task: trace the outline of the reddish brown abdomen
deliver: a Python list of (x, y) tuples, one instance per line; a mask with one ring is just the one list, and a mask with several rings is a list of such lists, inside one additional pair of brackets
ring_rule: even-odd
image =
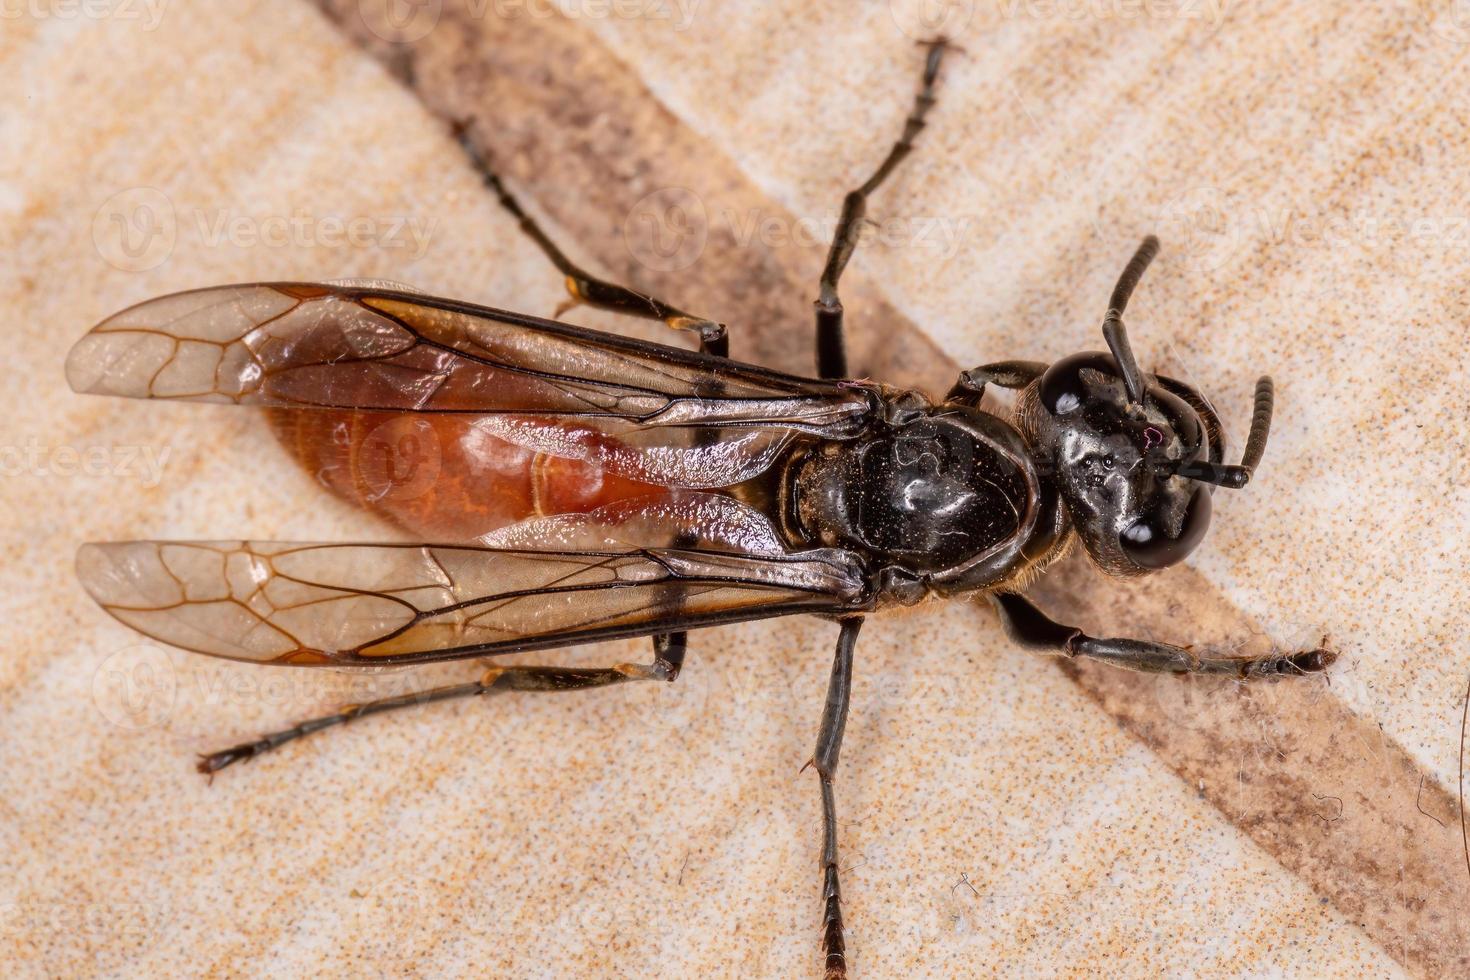
[(381, 516), (424, 540), (440, 542), (467, 541), (529, 517), (586, 512), (618, 500), (665, 492), (666, 488), (621, 477), (593, 463), (540, 453), (489, 434), (474, 425), (474, 416), (439, 414), (400, 414), (338, 410), (272, 410), (268, 413), (276, 435), (317, 480), (340, 497)]

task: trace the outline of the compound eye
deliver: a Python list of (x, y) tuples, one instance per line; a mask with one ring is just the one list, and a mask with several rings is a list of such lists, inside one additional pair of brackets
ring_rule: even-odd
[(1039, 388), (1039, 396), (1042, 406), (1054, 416), (1067, 415), (1081, 408), (1089, 398), (1090, 386), (1082, 378), (1083, 370), (1099, 371), (1111, 375), (1116, 375), (1116, 366), (1108, 355), (1084, 352), (1067, 357), (1052, 364), (1042, 377)]
[(1150, 393), (1152, 402), (1162, 413), (1184, 451), (1184, 459), (1195, 458), (1208, 452), (1208, 447), (1202, 438), (1201, 430), (1202, 426), (1197, 412), (1181, 398), (1162, 388), (1154, 386)]
[(1196, 488), (1187, 507), (1178, 535), (1170, 538), (1160, 526), (1156, 515), (1140, 518), (1127, 527), (1120, 536), (1120, 543), (1126, 555), (1139, 567), (1150, 569), (1160, 569), (1176, 563), (1186, 557), (1204, 537), (1209, 525), (1211, 514), (1211, 497), (1207, 487), (1201, 486)]

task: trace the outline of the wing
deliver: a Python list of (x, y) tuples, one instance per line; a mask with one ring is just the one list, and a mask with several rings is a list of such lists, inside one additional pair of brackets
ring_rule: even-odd
[(159, 641), (210, 655), (253, 662), (354, 667), (414, 664), (552, 647), (798, 613), (844, 612), (866, 607), (862, 573), (849, 554), (839, 551), (760, 555), (659, 548), (613, 551), (534, 551), (505, 548), (377, 544), (325, 544), (137, 541), (83, 545), (77, 560), (79, 578), (99, 604), (123, 623)]
[(73, 348), (67, 360), (68, 379), (76, 391), (133, 397), (199, 400), (282, 407), (485, 413), (654, 427), (755, 427), (841, 438), (860, 429), (872, 407), (871, 391), (862, 385), (806, 379), (736, 362), (503, 311), (374, 286), (276, 283), (211, 288), (171, 295), (139, 304), (100, 323)]

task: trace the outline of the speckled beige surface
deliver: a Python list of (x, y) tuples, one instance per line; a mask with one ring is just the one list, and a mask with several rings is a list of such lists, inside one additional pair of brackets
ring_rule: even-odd
[[(807, 975), (817, 966), (817, 792), (805, 762), (814, 737), (834, 627), (803, 619), (703, 634), (676, 686), (440, 707), (309, 741), (207, 785), (188, 768), (191, 753), (351, 700), (473, 673), (471, 666), (363, 679), (217, 663), (144, 644), (95, 610), (70, 575), (77, 541), (136, 536), (385, 537), (384, 528), (325, 497), (248, 414), (224, 409), (82, 400), (66, 390), (60, 364), (73, 338), (109, 311), (160, 292), (230, 280), (384, 275), (453, 296), (549, 312), (560, 285), (480, 190), (436, 120), (309, 5), (272, 2), (117, 7), (110, 16), (29, 16), (4, 22), (0, 61), (20, 109), (0, 116), (0, 291), (12, 313), (3, 412), (6, 652), (0, 663), (0, 955), (18, 975), (331, 973), (563, 975)], [(1137, 236), (1158, 229), (1169, 248), (1138, 295), (1131, 324), (1139, 353), (1206, 386), (1239, 432), (1252, 375), (1269, 368), (1283, 389), (1267, 470), (1248, 493), (1220, 500), (1213, 535), (1191, 564), (1278, 643), (1303, 643), (1329, 631), (1344, 655), (1329, 692), (1407, 749), (1431, 780), (1454, 787), (1466, 633), (1466, 301), (1465, 41), (1453, 11), (1355, 4), (1349, 11), (1185, 3), (1147, 15), (1024, 4), (953, 4), (961, 45), (922, 148), (874, 208), (958, 236), (937, 251), (900, 231), (860, 252), (854, 271), (962, 363), (1091, 347), (1103, 297)], [(1398, 975), (1414, 957), (1371, 936), (1176, 776), (1060, 671), (1009, 648), (988, 613), (958, 605), (868, 624), (839, 784), (851, 945), (861, 974)], [(913, 87), (915, 14), (886, 4), (704, 4), (632, 19), (569, 6), (685, 124), (740, 166), (782, 211), (828, 222), (840, 193), (883, 149)], [(578, 649), (577, 663), (629, 658), (639, 646)], [(1330, 787), (1346, 811), (1378, 786)], [(1404, 880), (1404, 903), (1442, 901)]]

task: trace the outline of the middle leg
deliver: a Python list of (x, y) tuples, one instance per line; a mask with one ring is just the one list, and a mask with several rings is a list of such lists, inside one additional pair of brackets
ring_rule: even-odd
[(816, 308), (817, 370), (822, 378), (846, 378), (847, 366), (844, 339), (844, 310), (838, 294), (838, 282), (854, 251), (866, 212), (867, 199), (912, 150), (914, 140), (925, 125), (925, 117), (936, 100), (934, 92), (941, 62), (949, 42), (941, 38), (930, 43), (921, 88), (900, 137), (878, 168), (867, 181), (847, 194), (821, 278)]
[[(509, 191), (470, 138), (466, 124), (455, 126), (455, 134), (468, 158), (504, 209), (516, 219), (521, 229), (565, 277), (565, 284), (574, 305), (579, 303), (644, 319), (662, 320), (670, 328), (693, 332), (698, 338), (701, 352), (719, 357), (729, 357), (728, 333), (724, 324), (689, 314), (653, 296), (594, 277), (569, 259)], [(657, 634), (652, 639), (655, 663), (668, 665), (672, 671), (669, 681), (677, 675), (687, 644), (687, 633)]]
[(464, 151), (498, 201), (517, 221), (522, 231), (533, 240), (550, 262), (563, 274), (571, 302), (558, 311), (580, 304), (645, 319), (660, 320), (673, 329), (693, 332), (699, 339), (701, 351), (721, 357), (728, 356), (728, 338), (724, 324), (687, 313), (655, 297), (593, 276), (568, 258), (512, 195), (469, 138), (467, 126), (460, 124), (454, 129)]

